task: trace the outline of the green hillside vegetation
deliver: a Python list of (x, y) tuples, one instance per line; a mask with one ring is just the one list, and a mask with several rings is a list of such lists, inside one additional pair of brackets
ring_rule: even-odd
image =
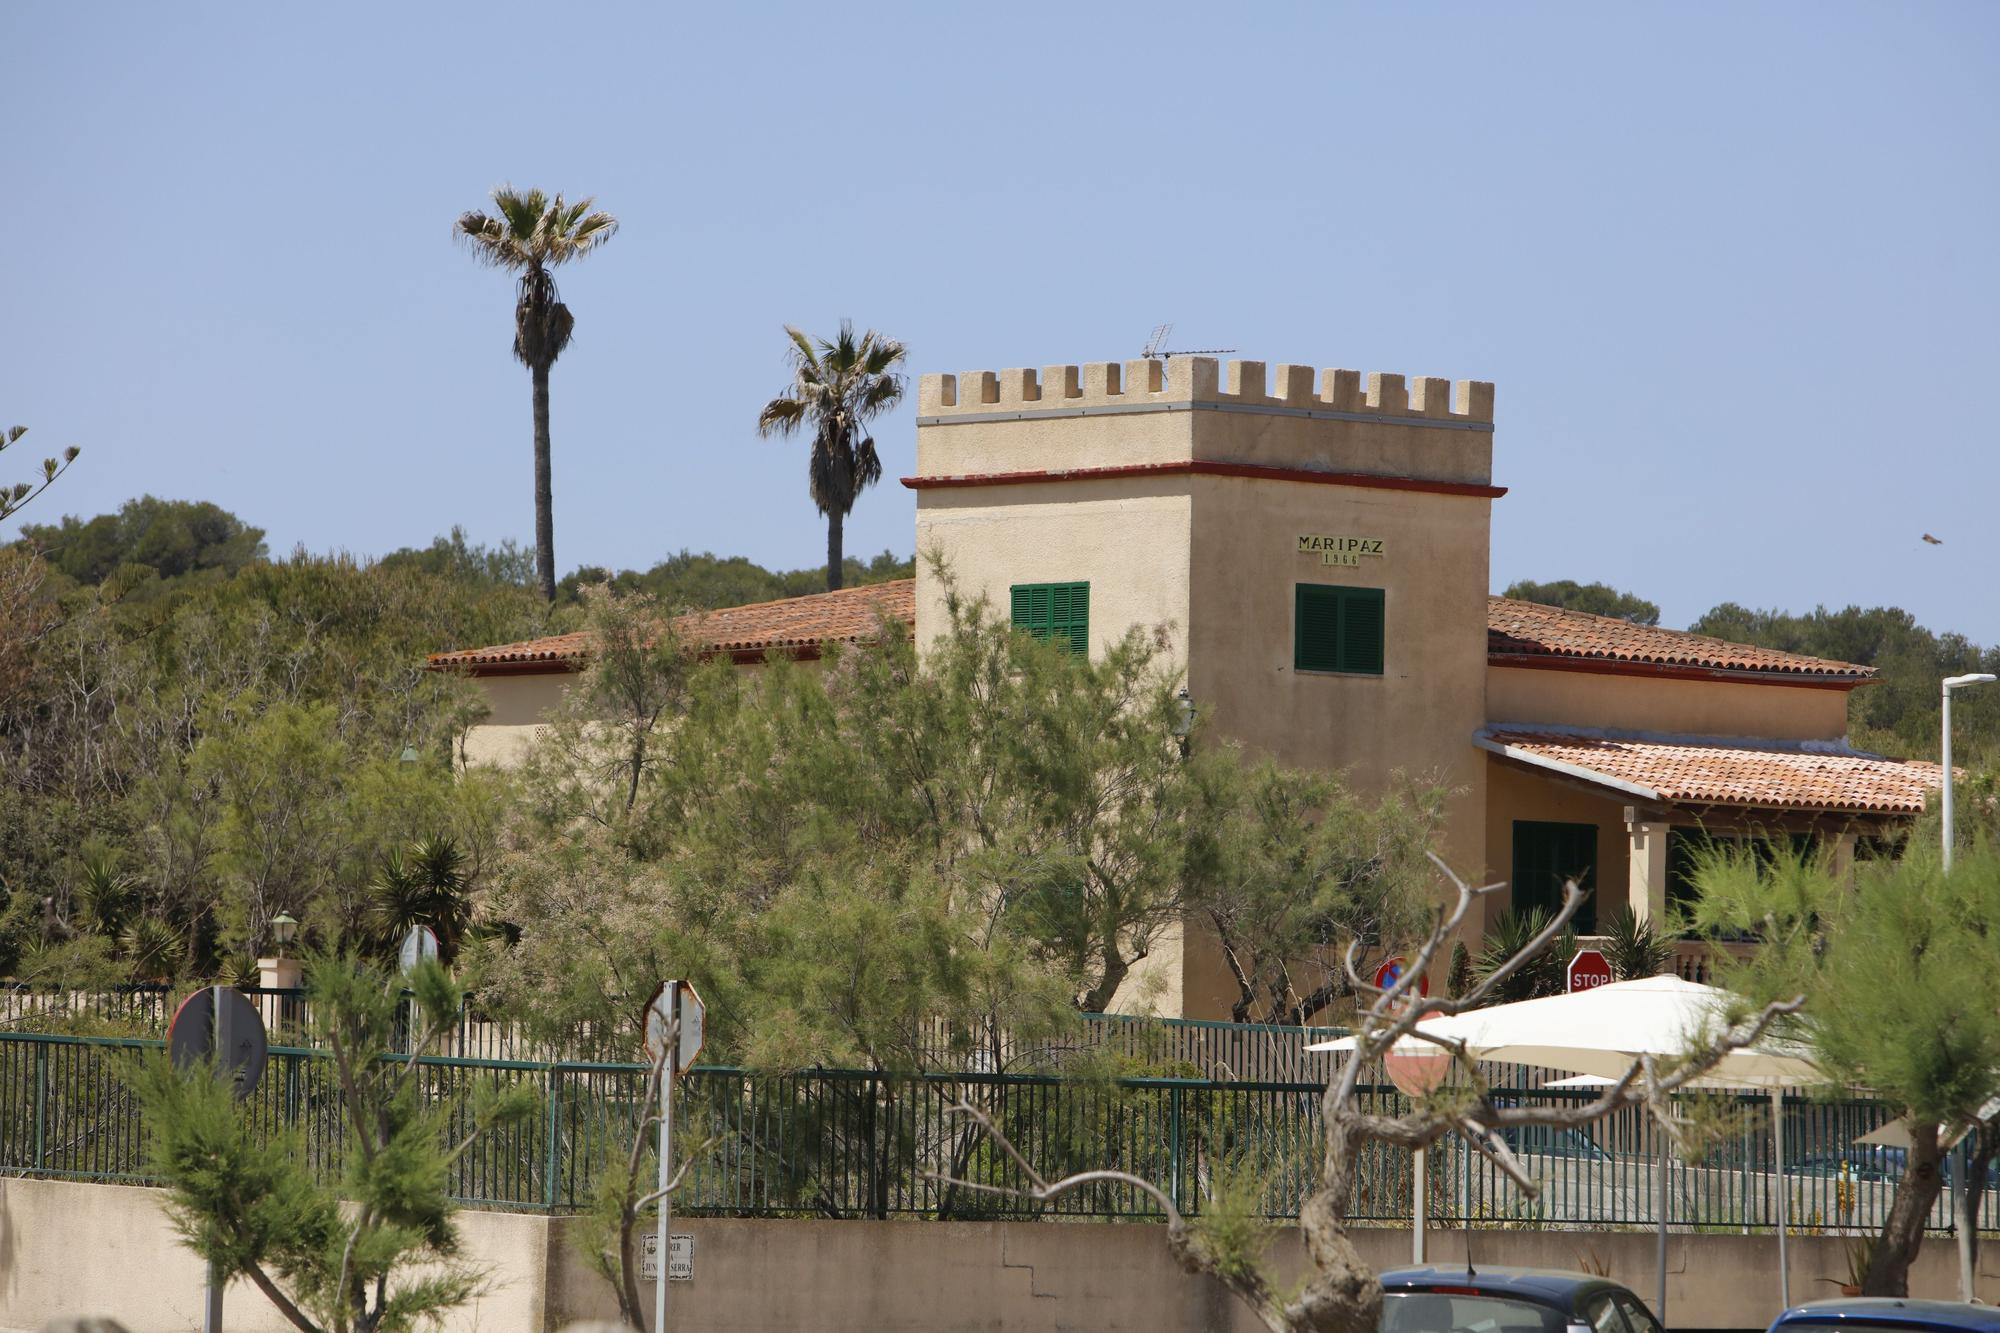
[[(43, 981), (241, 975), (270, 943), (270, 921), (282, 912), (305, 922), (308, 940), (380, 950), (427, 900), (453, 900), (456, 912), (489, 890), (524, 817), (514, 776), (454, 774), (460, 743), (484, 710), (473, 683), (422, 669), (426, 653), (580, 629), (605, 594), (665, 611), (768, 600), (822, 590), (825, 570), (769, 571), (744, 558), (680, 552), (643, 571), (577, 570), (551, 605), (541, 597), (531, 551), (472, 543), (460, 531), (374, 559), (299, 551), (272, 559), (261, 530), (214, 504), (140, 497), (111, 514), (32, 525), (0, 552), (0, 975)], [(1876, 750), (1935, 756), (1938, 677), (2000, 665), (2000, 653), (1924, 628), (1894, 608), (1787, 615), (1724, 604), (1695, 626), (1708, 633), (1879, 666), (1883, 682), (1854, 692), (1853, 739)], [(1958, 714), (1961, 759), (1990, 767), (2000, 755), (2000, 690), (1967, 692)], [(888, 554), (845, 564), (848, 585), (909, 576), (911, 563)], [(1243, 921), (1264, 919), (1218, 897), (1209, 910)], [(1645, 604), (1607, 588), (1598, 605)]]
[[(644, 571), (610, 572), (596, 566), (577, 570), (558, 585), (558, 602), (575, 602), (580, 586), (605, 582), (618, 594), (642, 593), (665, 605), (703, 609), (751, 604), (827, 591), (825, 566), (788, 571), (770, 571), (743, 557), (721, 557), (708, 553), (694, 554), (684, 550)], [(914, 561), (885, 551), (865, 563), (850, 556), (843, 560), (843, 586), (848, 587), (913, 577)]]
[[(297, 552), (272, 560), (262, 531), (216, 505), (142, 496), (111, 514), (24, 526), (22, 540), (0, 549), (0, 977), (167, 975), (245, 971), (275, 915), (289, 911), (319, 940), (375, 938), (368, 921), (390, 853), (441, 832), (464, 853), (471, 885), (487, 873), (501, 802), (487, 783), (453, 779), (453, 749), (482, 711), (476, 686), (421, 669), (426, 653), (567, 631), (582, 624), (575, 575), (554, 607), (537, 596), (532, 552), (469, 543), (461, 531), (375, 559)], [(653, 591), (664, 607), (702, 607), (823, 589), (824, 569), (772, 572), (743, 559), (681, 554), (642, 574), (618, 574), (616, 584)], [(851, 560), (853, 583), (909, 574), (910, 564), (886, 555), (865, 566)]]
[(1639, 625), (1657, 626), (1661, 611), (1655, 603), (1600, 583), (1581, 584), (1573, 580), (1561, 580), (1542, 583), (1523, 580), (1510, 585), (1502, 595), (1510, 598), (1620, 619)]

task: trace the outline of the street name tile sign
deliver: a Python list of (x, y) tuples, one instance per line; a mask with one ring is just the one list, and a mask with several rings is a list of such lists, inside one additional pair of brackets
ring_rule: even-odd
[[(693, 1235), (686, 1233), (673, 1233), (670, 1238), (670, 1250), (668, 1270), (669, 1280), (688, 1281), (692, 1279), (693, 1257)], [(658, 1268), (657, 1233), (648, 1232), (642, 1238), (641, 1267), (641, 1279), (658, 1280)]]

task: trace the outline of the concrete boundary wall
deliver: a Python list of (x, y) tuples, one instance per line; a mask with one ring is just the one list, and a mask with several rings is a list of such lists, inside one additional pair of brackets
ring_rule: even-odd
[[(854, 1333), (955, 1333), (994, 1329), (1249, 1333), (1257, 1325), (1216, 1283), (1178, 1270), (1156, 1225), (1083, 1222), (889, 1222), (692, 1219), (674, 1226), (695, 1236), (695, 1280), (673, 1286), (672, 1322), (676, 1333), (744, 1333), (794, 1329)], [(201, 1266), (176, 1240), (161, 1211), (159, 1190), (14, 1178), (0, 1181), (0, 1329), (31, 1330), (62, 1314), (114, 1316), (135, 1333), (174, 1333), (199, 1327)], [(494, 1271), (491, 1289), (445, 1324), (450, 1333), (523, 1333), (614, 1313), (608, 1289), (571, 1245), (576, 1219), (467, 1210), (459, 1218), (469, 1256)], [(1769, 1236), (1674, 1235), (1669, 1242), (1671, 1328), (1764, 1328), (1776, 1310), (1776, 1241)], [(1563, 1268), (1602, 1267), (1652, 1300), (1654, 1239), (1644, 1232), (1474, 1231), (1470, 1236), (1475, 1263)], [(1794, 1300), (1836, 1294), (1823, 1280), (1845, 1271), (1841, 1239), (1795, 1236), (1790, 1250)], [(225, 1326), (233, 1333), (280, 1333), (288, 1327), (253, 1288), (238, 1285), (229, 1292)], [(1954, 1294), (1955, 1252), (1948, 1238), (1929, 1241), (1913, 1274), (1913, 1294), (1948, 1298)], [(1408, 1261), (1406, 1231), (1374, 1230), (1358, 1233), (1366, 1257), (1383, 1268)], [(1302, 1257), (1296, 1233), (1285, 1231), (1273, 1243), (1272, 1260), (1282, 1273), (1296, 1273)], [(2000, 1247), (1989, 1244), (1982, 1255), (1981, 1295), (2000, 1303)], [(1468, 1236), (1452, 1231), (1432, 1236), (1432, 1259), (1461, 1263)]]

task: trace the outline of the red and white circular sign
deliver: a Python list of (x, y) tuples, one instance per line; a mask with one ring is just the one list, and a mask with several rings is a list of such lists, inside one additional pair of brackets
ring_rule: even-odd
[[(1428, 1094), (1443, 1084), (1452, 1072), (1453, 1058), (1450, 1052), (1438, 1046), (1422, 1042), (1406, 1040), (1383, 1054), (1383, 1064), (1392, 1083), (1407, 1096), (1418, 1097)], [(1441, 1021), (1440, 1015), (1421, 1020), (1419, 1024)]]
[(1571, 993), (1597, 988), (1611, 983), (1613, 979), (1612, 970), (1604, 954), (1593, 947), (1580, 950), (1570, 962), (1567, 971), (1567, 990)]

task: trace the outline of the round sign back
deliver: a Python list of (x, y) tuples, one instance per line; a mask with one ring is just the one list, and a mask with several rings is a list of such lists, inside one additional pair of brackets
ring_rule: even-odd
[(407, 932), (402, 944), (399, 960), (401, 971), (406, 975), (413, 971), (421, 962), (436, 959), (439, 953), (439, 938), (429, 926), (415, 925)]
[(266, 1065), (268, 1051), (266, 1029), (261, 1016), (247, 998), (232, 987), (213, 986), (194, 992), (184, 1000), (171, 1021), (168, 1036), (169, 1057), (177, 1067), (185, 1069), (213, 1056), (219, 1077), (233, 1079), (236, 1097), (245, 1097), (256, 1086)]

